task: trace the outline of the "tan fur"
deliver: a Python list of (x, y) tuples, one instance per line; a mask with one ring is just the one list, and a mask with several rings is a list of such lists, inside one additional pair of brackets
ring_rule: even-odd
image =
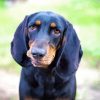
[(38, 67), (48, 68), (49, 64), (50, 65), (54, 58), (56, 53), (56, 48), (52, 45), (45, 44), (45, 47), (47, 51), (46, 55), (42, 58), (40, 59), (38, 59), (38, 65), (36, 66), (36, 64), (35, 64), (37, 61), (37, 59), (34, 58), (31, 53), (32, 47), (33, 47), (37, 44), (35, 42), (31, 42), (33, 43), (29, 44), (30, 48), (27, 52), (27, 56), (31, 59), (32, 63), (34, 66), (34, 67)]
[(56, 27), (56, 23), (52, 22), (50, 25), (51, 28), (55, 28)]
[(38, 20), (34, 23), (37, 25), (41, 25), (41, 21), (39, 20)]
[(29, 96), (28, 96), (23, 99), (25, 100), (38, 100), (40, 99), (33, 98)]

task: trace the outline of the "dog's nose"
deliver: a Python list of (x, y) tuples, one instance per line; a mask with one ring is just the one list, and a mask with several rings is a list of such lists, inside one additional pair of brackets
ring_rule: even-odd
[(32, 54), (34, 58), (41, 58), (45, 56), (46, 52), (46, 50), (41, 48), (32, 48)]

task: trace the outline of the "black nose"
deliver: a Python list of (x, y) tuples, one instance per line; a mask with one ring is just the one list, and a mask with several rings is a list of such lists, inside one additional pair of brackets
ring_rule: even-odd
[(41, 58), (45, 56), (46, 52), (46, 50), (41, 48), (34, 48), (36, 47), (32, 48), (32, 54), (34, 58)]

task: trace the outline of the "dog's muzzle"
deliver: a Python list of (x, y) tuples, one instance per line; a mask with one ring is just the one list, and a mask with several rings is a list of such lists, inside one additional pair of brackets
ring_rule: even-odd
[(42, 43), (41, 45), (36, 43), (37, 42), (32, 42), (29, 47), (30, 47), (28, 51), (27, 52), (27, 56), (31, 59), (31, 63), (32, 63), (34, 67), (39, 67), (48, 68), (48, 67), (52, 62), (55, 56), (56, 52), (56, 48), (54, 46), (47, 43)]

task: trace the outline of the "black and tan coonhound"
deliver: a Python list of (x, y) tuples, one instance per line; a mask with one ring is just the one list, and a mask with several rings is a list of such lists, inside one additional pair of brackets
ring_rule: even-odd
[(18, 64), (22, 66), (22, 67), (19, 90), (20, 100), (75, 100), (76, 90), (76, 81), (75, 74), (77, 70), (83, 53), (81, 47), (80, 42), (76, 33), (72, 25), (66, 20), (61, 16), (52, 12), (46, 11), (42, 12), (38, 12), (25, 17), (25, 18), (22, 22), (18, 27), (14, 35), (14, 39), (12, 40), (11, 47), (11, 53), (13, 57)]

